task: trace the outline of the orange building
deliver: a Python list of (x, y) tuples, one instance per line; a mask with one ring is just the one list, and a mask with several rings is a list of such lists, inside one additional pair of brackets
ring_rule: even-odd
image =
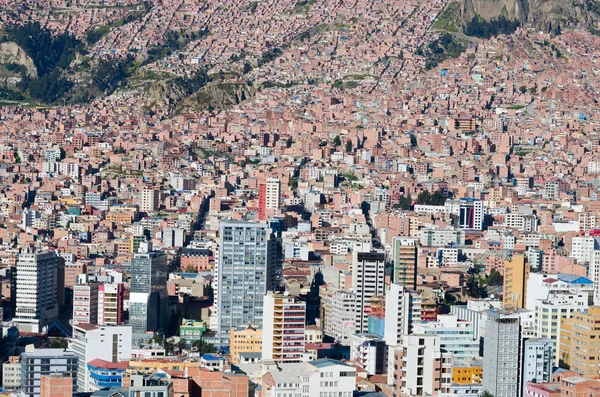
[(42, 375), (40, 385), (40, 397), (71, 397), (73, 393), (73, 379), (68, 376), (64, 376), (61, 374), (54, 374), (50, 375)]

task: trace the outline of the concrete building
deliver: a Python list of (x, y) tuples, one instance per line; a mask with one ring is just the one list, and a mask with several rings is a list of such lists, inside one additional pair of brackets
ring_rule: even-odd
[(230, 330), (230, 341), (229, 346), (232, 363), (237, 364), (239, 363), (239, 357), (240, 353), (262, 353), (263, 337), (262, 338), (263, 332), (261, 329), (257, 329), (250, 326), (246, 326)]
[(350, 361), (367, 371), (368, 375), (384, 374), (387, 369), (387, 347), (384, 340), (380, 336), (366, 333), (359, 334), (352, 334), (350, 337)]
[(43, 328), (50, 325), (58, 319), (57, 282), (57, 258), (55, 252), (37, 252), (31, 249), (27, 249), (19, 255), (16, 267), (17, 274), (16, 279), (16, 312), (13, 320), (21, 332), (42, 332)]
[(6, 362), (2, 366), (2, 388), (6, 390), (14, 390), (18, 389), (21, 385), (21, 365), (20, 356), (10, 356)]
[(484, 342), (483, 390), (487, 391), (496, 397), (521, 397), (521, 370), (522, 366), (521, 353), (521, 328), (518, 314), (502, 310), (491, 309), (487, 311), (487, 320), (485, 329)]
[(412, 334), (405, 337), (398, 349), (394, 350), (393, 397), (408, 396), (423, 396), (428, 395), (433, 396), (448, 392), (452, 381), (452, 359), (450, 354), (442, 352), (440, 345), (439, 337), (435, 335)]
[(370, 299), (376, 296), (381, 296), (384, 294), (385, 282), (385, 257), (384, 253), (374, 252), (360, 252), (356, 250), (353, 253), (352, 288), (357, 300), (356, 309), (356, 333), (366, 333), (368, 330), (368, 314), (370, 310)]
[(424, 228), (419, 231), (419, 237), (421, 246), (432, 247), (444, 247), (449, 245), (456, 246), (461, 246), (465, 244), (465, 231), (460, 229), (432, 229)]
[(321, 321), (324, 321), (325, 335), (331, 337), (337, 342), (345, 346), (349, 346), (351, 334), (356, 333), (357, 309), (356, 311), (357, 298), (354, 293), (343, 291), (336, 291), (323, 297), (324, 315)]
[(571, 257), (575, 258), (578, 263), (590, 263), (592, 260), (595, 251), (600, 251), (600, 242), (598, 237), (592, 236), (576, 236), (572, 238), (571, 245)]
[(90, 378), (89, 370), (87, 364), (94, 359), (99, 359), (115, 363), (130, 359), (132, 347), (132, 328), (129, 326), (100, 326), (89, 324), (80, 324), (73, 327), (73, 336), (70, 340), (69, 347), (78, 357), (78, 371), (77, 380), (78, 390), (82, 392), (91, 391)]
[(114, 326), (123, 324), (124, 320), (124, 283), (104, 283), (99, 286), (98, 291), (98, 325)]
[(340, 361), (329, 359), (320, 359), (288, 368), (284, 366), (275, 367), (270, 365), (266, 368), (273, 368), (262, 377), (261, 392), (262, 397), (297, 396), (302, 397), (325, 396), (353, 397), (356, 387), (356, 368)]
[(138, 344), (149, 338), (147, 332), (161, 332), (166, 326), (169, 318), (168, 307), (168, 296), (166, 287), (168, 274), (166, 253), (160, 251), (151, 251), (134, 254), (131, 269), (131, 279), (129, 313), (129, 323), (132, 328), (134, 344)]
[(122, 377), (128, 367), (128, 361), (118, 362), (116, 363), (100, 359), (94, 359), (87, 363), (87, 370), (88, 374), (87, 383), (89, 390), (93, 392), (97, 390), (105, 388), (118, 387), (122, 386)]
[(504, 273), (503, 302), (504, 308), (508, 308), (521, 309), (525, 307), (527, 288), (527, 282), (530, 272), (530, 266), (524, 256), (518, 255), (520, 256), (514, 256), (511, 260), (504, 263)]
[(534, 381), (537, 383), (549, 382), (552, 380), (553, 358), (553, 348), (554, 344), (552, 340), (545, 338), (533, 338), (525, 340), (523, 350), (522, 390), (525, 390), (527, 382)]
[(304, 352), (305, 340), (306, 302), (298, 301), (292, 296), (280, 294), (275, 294), (270, 291), (264, 296), (264, 304), (262, 356), (263, 360), (273, 360), (277, 362), (300, 362)]
[(414, 332), (418, 334), (433, 335), (437, 335), (439, 338), (440, 347), (452, 355), (453, 360), (467, 361), (479, 356), (479, 341), (475, 339), (473, 324), (468, 321), (459, 319), (457, 315), (447, 314), (449, 315), (438, 315), (437, 321), (420, 323), (414, 326)]
[(160, 190), (156, 189), (143, 189), (140, 196), (140, 211), (147, 212), (154, 212), (158, 210), (160, 205)]
[(415, 324), (421, 323), (421, 294), (415, 291), (408, 291), (402, 284), (392, 283), (386, 291), (385, 298), (385, 312), (384, 339), (388, 345), (399, 345), (403, 335), (407, 335), (413, 332)]
[(464, 229), (483, 230), (484, 214), (484, 202), (476, 199), (468, 198), (460, 198), (459, 217), (459, 228)]
[(594, 377), (598, 376), (598, 369), (600, 366), (600, 355), (590, 353), (598, 348), (597, 344), (600, 339), (600, 328), (596, 324), (600, 323), (600, 307), (596, 306), (588, 307), (587, 313), (579, 312), (573, 313), (571, 318), (563, 320), (560, 336), (560, 345), (559, 358), (561, 367), (574, 371), (585, 377)]
[(396, 236), (392, 238), (392, 249), (393, 275), (392, 273), (393, 282), (403, 285), (408, 289), (412, 290), (416, 290), (416, 282), (418, 258), (418, 240), (414, 238), (409, 238), (401, 236)]
[(73, 352), (67, 351), (63, 349), (32, 349), (21, 354), (22, 375), (21, 378), (21, 392), (24, 397), (41, 397), (41, 377), (44, 375), (50, 375), (58, 373), (68, 376), (71, 382), (72, 387), (72, 391), (77, 391), (78, 356)]
[(220, 246), (217, 273), (217, 330), (221, 343), (227, 343), (229, 339), (229, 329), (245, 325), (250, 325), (261, 328), (263, 323), (263, 298), (268, 290), (273, 290), (274, 278), (274, 263), (272, 249), (267, 225), (247, 222), (227, 221), (221, 224), (220, 233)]
[(259, 220), (266, 220), (269, 215), (273, 215), (279, 210), (280, 204), (280, 180), (273, 178), (268, 178), (266, 183), (259, 185), (259, 201), (258, 205), (259, 213)]
[(73, 325), (77, 325), (82, 323), (87, 324), (98, 324), (98, 314), (99, 310), (98, 303), (98, 291), (100, 284), (95, 282), (88, 282), (87, 275), (83, 274), (78, 277), (78, 282), (73, 288)]

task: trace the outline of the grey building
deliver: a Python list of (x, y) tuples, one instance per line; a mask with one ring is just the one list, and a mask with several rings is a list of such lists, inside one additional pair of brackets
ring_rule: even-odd
[(44, 327), (50, 325), (58, 319), (58, 304), (57, 295), (58, 287), (57, 272), (58, 260), (56, 255), (53, 251), (45, 252), (39, 252), (28, 248), (19, 255), (16, 267), (16, 312), (13, 320), (21, 332), (42, 332)]
[(525, 390), (526, 383), (530, 381), (535, 381), (536, 383), (551, 382), (552, 380), (553, 358), (553, 350), (554, 342), (548, 338), (531, 338), (524, 341), (523, 352), (522, 390)]
[(222, 223), (220, 230), (220, 242), (217, 275), (217, 317), (219, 338), (223, 344), (229, 341), (229, 329), (245, 325), (251, 325), (262, 328), (263, 316), (263, 298), (267, 291), (274, 289), (275, 279), (275, 264), (273, 248), (268, 225), (237, 221), (227, 221)]
[(487, 319), (484, 337), (483, 390), (489, 392), (495, 397), (520, 397), (521, 385), (521, 328), (519, 320), (519, 315), (515, 312), (497, 309), (492, 309), (487, 312)]
[(168, 296), (166, 288), (168, 273), (166, 253), (159, 251), (149, 251), (134, 254), (131, 267), (131, 285), (129, 315), (129, 324), (132, 328), (133, 345), (137, 345), (148, 338), (147, 332), (162, 332), (166, 327), (169, 319), (168, 306)]
[(70, 376), (73, 381), (73, 391), (77, 391), (77, 383), (78, 359), (77, 355), (73, 352), (62, 349), (38, 349), (28, 352), (21, 353), (21, 391), (23, 396), (30, 397), (36, 397), (40, 396), (40, 390), (41, 376), (59, 373)]

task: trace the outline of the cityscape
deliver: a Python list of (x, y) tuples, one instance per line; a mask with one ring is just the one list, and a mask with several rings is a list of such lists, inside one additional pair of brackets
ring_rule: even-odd
[(0, 0), (0, 325), (0, 397), (600, 397), (600, 0), (119, 0)]

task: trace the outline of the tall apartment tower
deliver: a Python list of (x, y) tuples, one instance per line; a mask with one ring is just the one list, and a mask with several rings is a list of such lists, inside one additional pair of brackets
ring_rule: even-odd
[(143, 189), (140, 196), (140, 210), (144, 212), (153, 212), (158, 210), (160, 205), (160, 191), (157, 189)]
[(21, 332), (41, 332), (44, 327), (50, 325), (58, 319), (57, 284), (57, 258), (54, 252), (37, 252), (32, 249), (28, 249), (19, 255), (16, 267), (16, 311), (14, 321)]
[(392, 283), (386, 291), (385, 298), (384, 339), (388, 347), (388, 368), (387, 372), (388, 378), (388, 384), (393, 384), (394, 364), (394, 352), (402, 342), (402, 337), (413, 333), (414, 325), (421, 321), (421, 296), (419, 292), (415, 291), (408, 291), (403, 285), (396, 283)]
[(168, 272), (167, 265), (167, 255), (161, 251), (151, 251), (134, 254), (131, 267), (131, 283), (130, 292), (129, 323), (132, 328), (134, 345), (147, 338), (146, 333), (151, 332), (161, 332), (166, 326), (169, 318), (168, 307), (168, 297), (166, 288)]
[(510, 308), (515, 309), (520, 309), (525, 308), (527, 289), (527, 281), (529, 278), (530, 270), (530, 265), (522, 255), (514, 256), (511, 260), (504, 263), (504, 284), (503, 307), (506, 309)]
[(305, 339), (306, 303), (301, 301), (297, 301), (293, 296), (269, 292), (264, 298), (263, 336), (262, 343), (262, 360), (273, 360), (277, 362), (301, 362), (305, 346)]
[(88, 282), (86, 274), (83, 274), (78, 277), (78, 281), (73, 290), (73, 325), (77, 325), (81, 323), (90, 324), (98, 324), (98, 313), (99, 309), (98, 302), (98, 291), (100, 284), (95, 282)]
[(124, 306), (124, 283), (104, 283), (99, 286), (98, 291), (98, 325), (119, 325), (123, 324)]
[(356, 333), (363, 333), (368, 332), (368, 310), (371, 298), (384, 295), (385, 285), (385, 257), (384, 253), (374, 252), (361, 252), (354, 249), (353, 254), (352, 287), (357, 299), (356, 312)]
[(560, 350), (559, 354), (560, 366), (579, 373), (585, 377), (597, 377), (600, 366), (600, 358), (598, 354), (592, 354), (591, 349), (594, 349), (592, 343), (597, 343), (600, 339), (600, 329), (597, 325), (600, 321), (600, 306), (593, 306), (588, 308), (587, 313), (581, 312), (574, 312), (571, 318), (561, 320), (563, 322), (560, 335)]
[(482, 201), (476, 199), (470, 198), (461, 198), (459, 206), (459, 228), (464, 229), (482, 230), (484, 221), (484, 205)]
[(524, 392), (527, 382), (534, 381), (538, 383), (552, 382), (553, 358), (553, 348), (554, 344), (552, 340), (547, 338), (531, 338), (524, 341), (523, 352), (522, 388)]
[(109, 362), (116, 363), (131, 359), (132, 341), (132, 328), (129, 326), (110, 326), (106, 327), (89, 324), (80, 324), (73, 327), (73, 336), (70, 340), (69, 347), (78, 357), (77, 383), (79, 393), (92, 391), (91, 380), (87, 363), (95, 359), (101, 359)]
[(279, 209), (280, 203), (280, 180), (273, 178), (268, 178), (265, 184), (259, 184), (259, 220), (266, 220), (269, 212), (274, 212)]
[(418, 239), (400, 236), (394, 236), (392, 242), (393, 282), (402, 285), (407, 289), (411, 290), (415, 290), (416, 286), (418, 251)]
[(522, 366), (521, 357), (521, 328), (518, 313), (502, 310), (492, 309), (487, 311), (487, 319), (484, 338), (483, 389), (496, 397), (521, 397), (521, 370)]
[(236, 329), (240, 326), (249, 325), (262, 328), (263, 324), (263, 299), (268, 290), (273, 290), (274, 279), (273, 274), (272, 246), (271, 246), (269, 229), (267, 225), (240, 221), (226, 221), (221, 224), (220, 233), (220, 242), (217, 275), (217, 326), (219, 337), (222, 343), (228, 343), (230, 328)]

